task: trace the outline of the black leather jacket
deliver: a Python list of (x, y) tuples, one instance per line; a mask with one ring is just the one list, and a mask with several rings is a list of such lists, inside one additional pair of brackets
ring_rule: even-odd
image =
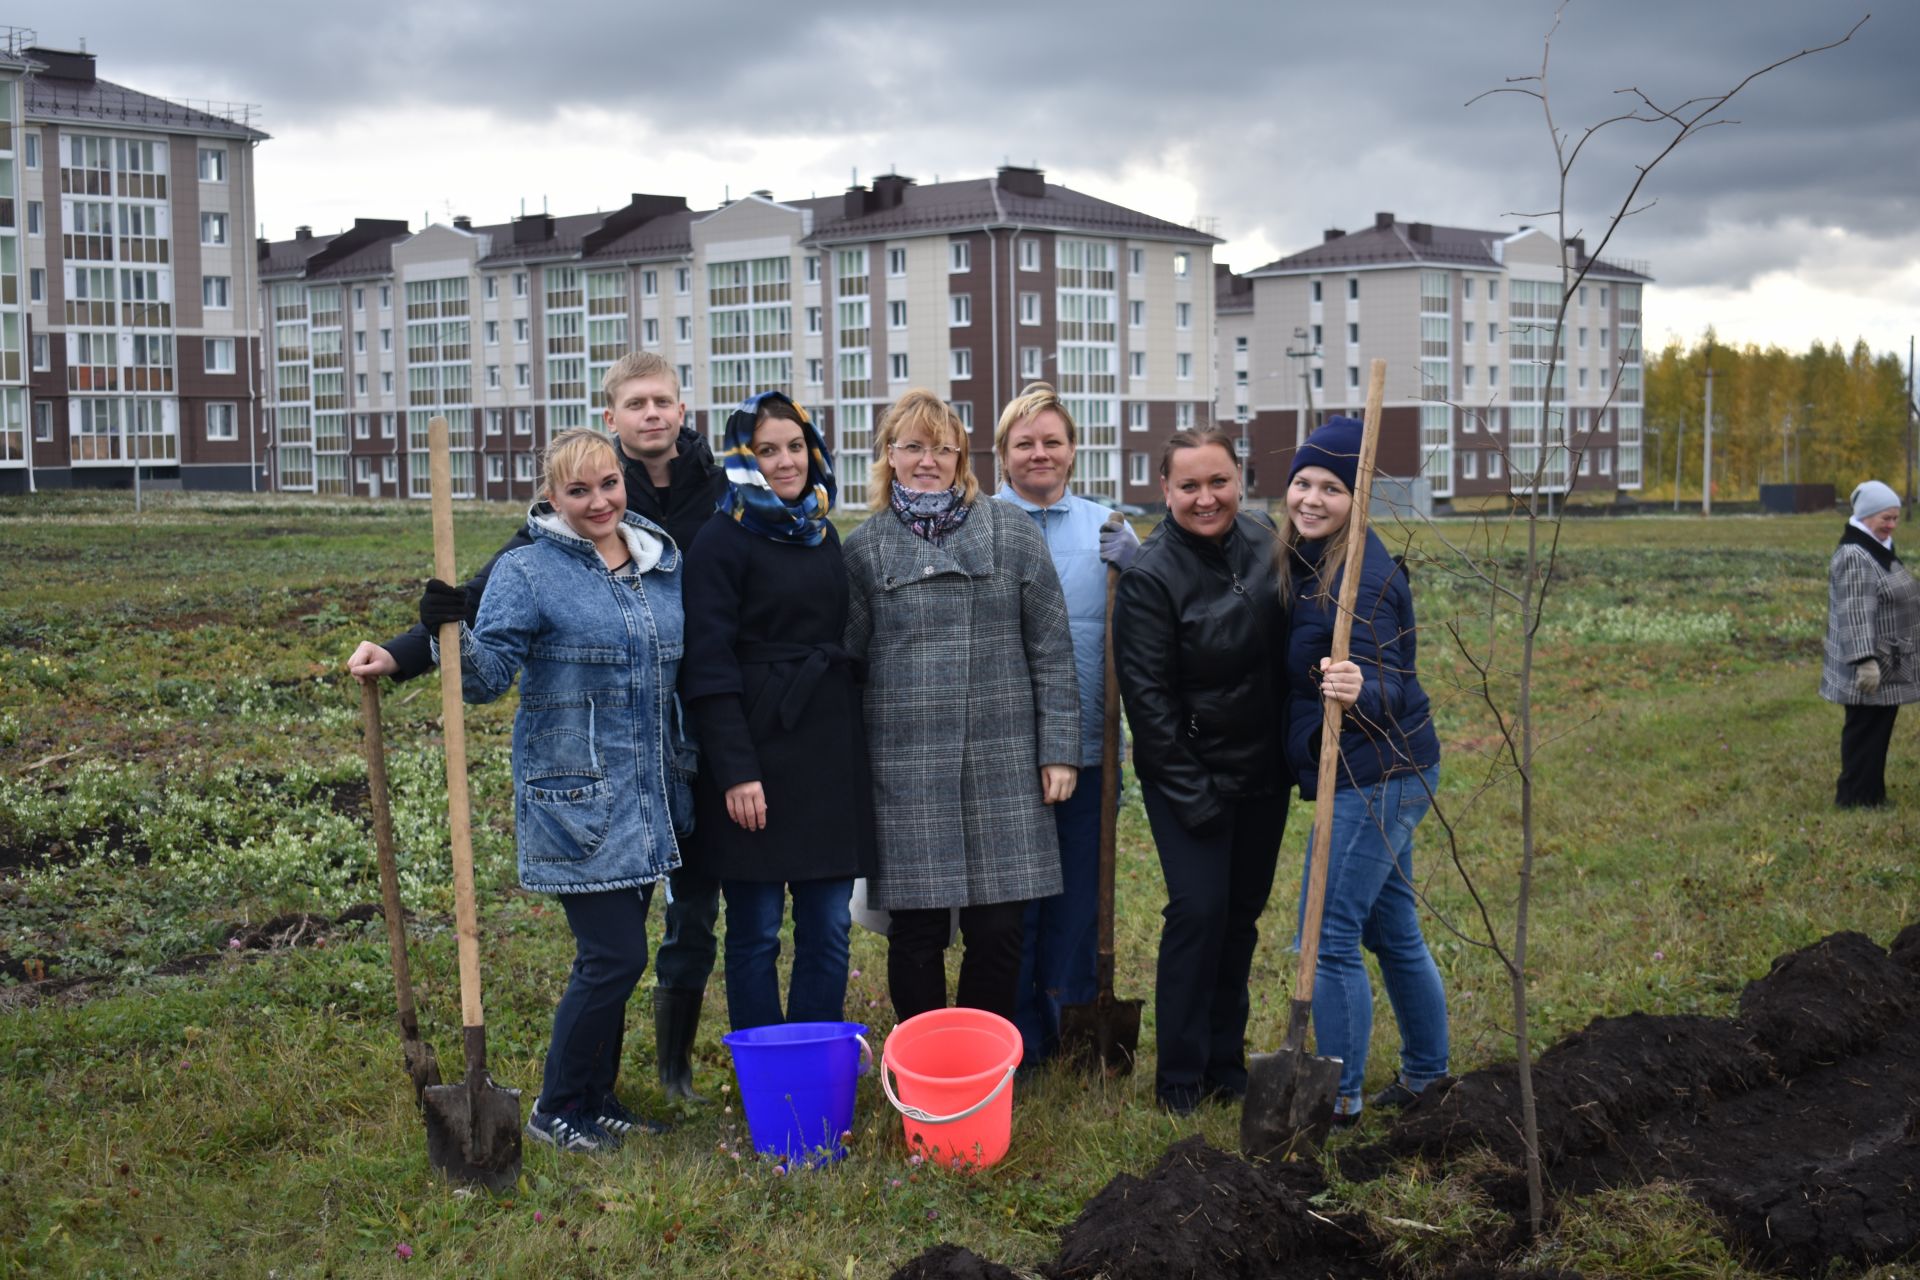
[(1225, 538), (1217, 543), (1190, 535), (1169, 517), (1147, 541), (1118, 585), (1114, 619), (1116, 671), (1133, 738), (1136, 772), (1166, 798), (1187, 829), (1199, 828), (1222, 813), (1225, 799), (1272, 794), (1289, 786), (1283, 754), (1286, 707), (1283, 665), (1287, 642), (1287, 621), (1275, 561), (1275, 531), (1264, 518), (1242, 512)]

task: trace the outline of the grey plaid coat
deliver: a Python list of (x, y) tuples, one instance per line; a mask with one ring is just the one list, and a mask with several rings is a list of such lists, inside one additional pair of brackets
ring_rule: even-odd
[[(1819, 695), (1832, 703), (1896, 707), (1920, 701), (1920, 585), (1899, 558), (1850, 524), (1830, 562), (1830, 607)], [(1870, 656), (1880, 661), (1882, 681), (1874, 694), (1864, 696), (1855, 689), (1855, 664)]]
[(1049, 896), (1062, 890), (1055, 824), (1041, 797), (1040, 764), (1078, 765), (1079, 755), (1078, 693), (1064, 597), (1047, 548), (1030, 518), (981, 495), (965, 523), (938, 547), (914, 534), (888, 509), (877, 513), (845, 539), (845, 555), (851, 588), (846, 647), (869, 662), (863, 703), (873, 777), (879, 872), (869, 882), (870, 905), (894, 910), (993, 904)]

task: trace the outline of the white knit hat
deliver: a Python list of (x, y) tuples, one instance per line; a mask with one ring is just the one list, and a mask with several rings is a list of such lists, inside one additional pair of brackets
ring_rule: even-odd
[(1851, 496), (1853, 519), (1862, 520), (1891, 508), (1901, 505), (1900, 498), (1890, 486), (1878, 480), (1868, 480), (1856, 487)]

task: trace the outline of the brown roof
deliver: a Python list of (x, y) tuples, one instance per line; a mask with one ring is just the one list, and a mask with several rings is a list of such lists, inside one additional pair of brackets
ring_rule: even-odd
[(796, 202), (828, 206), (808, 241), (817, 242), (866, 239), (895, 234), (927, 233), (1019, 225), (1068, 228), (1102, 234), (1131, 234), (1207, 245), (1222, 243), (1217, 237), (1055, 184), (1041, 182), (1045, 195), (1019, 195), (992, 177), (924, 185), (906, 185), (897, 206), (853, 217), (845, 217), (843, 200)]
[(267, 242), (267, 254), (258, 259), (258, 269), (261, 276), (298, 275), (303, 272), (308, 259), (323, 250), (338, 235), (313, 235), (303, 238)]
[[(1374, 226), (1350, 233), (1328, 232), (1328, 240), (1250, 271), (1248, 277), (1366, 266), (1431, 264), (1499, 270), (1502, 262), (1494, 256), (1494, 245), (1511, 237), (1509, 232), (1402, 222), (1387, 214), (1378, 214)], [(1634, 280), (1651, 280), (1638, 263), (1633, 267), (1589, 257), (1582, 252), (1581, 263), (1589, 268), (1590, 274)]]
[(26, 117), (91, 123), (133, 125), (175, 132), (221, 135), (261, 141), (271, 136), (245, 124), (214, 113), (128, 88), (103, 79), (87, 81), (37, 76), (26, 79)]
[(552, 216), (553, 234), (547, 238), (515, 244), (516, 221), (470, 228), (475, 233), (492, 237), (492, 252), (481, 260), (481, 265), (498, 264), (546, 259), (576, 257), (581, 253), (583, 237), (601, 225), (610, 214), (602, 212)]

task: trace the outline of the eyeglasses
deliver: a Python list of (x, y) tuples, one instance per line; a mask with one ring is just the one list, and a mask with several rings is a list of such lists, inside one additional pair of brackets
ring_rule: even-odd
[(889, 446), (893, 451), (913, 462), (917, 462), (930, 453), (938, 460), (945, 461), (956, 458), (960, 452), (959, 447), (949, 444), (929, 446), (916, 442), (894, 442)]

